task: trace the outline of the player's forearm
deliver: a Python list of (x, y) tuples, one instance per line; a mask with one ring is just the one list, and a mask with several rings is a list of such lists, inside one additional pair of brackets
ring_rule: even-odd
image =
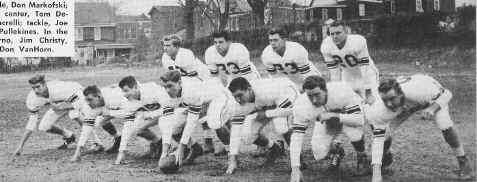
[(372, 144), (372, 160), (371, 164), (374, 165), (381, 165), (382, 161), (382, 160), (384, 145), (385, 138), (384, 133), (381, 135), (376, 135), (376, 133), (373, 137)]
[(86, 124), (87, 123), (83, 124), (80, 136), (78, 143), (77, 148), (82, 147), (84, 147), (87, 141), (89, 136), (93, 130), (94, 129), (94, 125)]
[(189, 142), (192, 134), (197, 124), (197, 123), (199, 116), (198, 114), (190, 113), (189, 112), (186, 120), (186, 124), (184, 128), (180, 142), (182, 144), (187, 145)]
[(300, 158), (302, 147), (303, 139), (305, 134), (303, 133), (293, 132), (291, 136), (290, 149), (290, 154), (291, 166), (292, 168), (301, 166), (300, 165)]
[(230, 155), (238, 155), (239, 151), (240, 145), (241, 140), (240, 129), (242, 125), (243, 124), (241, 124), (237, 122), (232, 122), (231, 128), (230, 141)]
[(121, 132), (122, 137), (120, 143), (119, 151), (125, 151), (127, 147), (128, 142), (131, 137), (134, 133), (134, 123), (131, 121), (126, 121), (123, 126), (122, 133)]
[(349, 114), (339, 114), (339, 116), (340, 122), (344, 125), (352, 127), (359, 127), (363, 125), (364, 123), (364, 118), (363, 114), (359, 113), (353, 113)]
[(275, 109), (270, 109), (265, 111), (265, 115), (269, 118), (278, 117), (285, 117), (289, 116), (293, 114), (293, 109), (291, 108), (277, 108)]
[(453, 93), (448, 90), (449, 89), (444, 89), (444, 91), (435, 99), (433, 103), (438, 104), (436, 105), (441, 106), (438, 108), (440, 108), (448, 104), (453, 96), (452, 94)]

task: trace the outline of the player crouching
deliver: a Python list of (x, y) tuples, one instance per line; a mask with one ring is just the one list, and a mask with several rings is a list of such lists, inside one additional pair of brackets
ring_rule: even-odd
[(290, 150), (291, 166), (292, 170), (291, 175), (291, 182), (299, 182), (302, 178), (302, 174), (300, 170), (300, 155), (302, 148), (306, 128), (314, 121), (314, 127), (311, 142), (313, 154), (316, 160), (324, 159), (328, 155), (330, 155), (329, 167), (334, 170), (338, 169), (341, 158), (344, 154), (344, 150), (339, 146), (335, 146), (332, 141), (338, 134), (343, 133), (350, 138), (352, 144), (357, 154), (358, 174), (366, 173), (369, 169), (369, 161), (365, 152), (365, 149), (362, 126), (364, 123), (364, 117), (361, 108), (362, 99), (345, 82), (331, 82), (327, 83), (321, 76), (310, 76), (306, 78), (302, 87), (305, 93), (299, 96), (293, 109), (293, 132), (291, 138)]
[(373, 175), (372, 182), (378, 182), (382, 181), (381, 168), (390, 163), (390, 152), (391, 138), (386, 133), (387, 128), (395, 129), (412, 115), (419, 111), (423, 119), (436, 121), (438, 127), (441, 131), (445, 140), (453, 150), (457, 159), (459, 166), (457, 173), (457, 178), (467, 180), (473, 178), (471, 168), (467, 157), (464, 152), (463, 146), (458, 137), (457, 131), (453, 127), (454, 124), (450, 116), (449, 109), (449, 102), (452, 97), (452, 93), (430, 76), (417, 74), (410, 76), (402, 76), (395, 78), (382, 81), (379, 86), (378, 91), (382, 101), (377, 102), (368, 109), (366, 109), (366, 116), (373, 129), (372, 157)]

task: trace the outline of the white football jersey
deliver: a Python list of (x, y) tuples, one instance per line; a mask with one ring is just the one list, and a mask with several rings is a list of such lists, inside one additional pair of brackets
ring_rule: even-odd
[[(325, 62), (327, 67), (330, 71), (338, 69), (341, 73), (341, 81), (349, 82), (360, 86), (366, 88), (371, 88), (376, 86), (377, 79), (376, 75), (377, 73), (377, 69), (374, 64), (374, 62), (369, 55), (366, 40), (363, 36), (359, 35), (351, 34), (347, 36), (346, 42), (343, 48), (339, 49), (333, 41), (331, 37), (326, 37), (323, 41), (321, 45), (321, 51), (324, 57)], [(332, 78), (330, 79), (338, 81), (337, 79)]]
[(279, 72), (283, 75), (292, 76), (300, 75), (302, 80), (308, 76), (313, 75), (320, 75), (317, 69), (311, 62), (308, 57), (308, 52), (303, 46), (296, 42), (286, 41), (286, 48), (283, 56), (281, 56), (269, 45), (264, 49), (261, 56), (262, 62), (266, 67), (268, 72), (273, 73)]
[(153, 82), (149, 82), (147, 83), (143, 83), (145, 84), (138, 83), (138, 87), (140, 92), (140, 99), (138, 100), (129, 100), (126, 107), (132, 110), (133, 110), (134, 107), (136, 111), (154, 111), (159, 109), (162, 107), (164, 111), (164, 113), (168, 113), (174, 111), (168, 106), (171, 105), (171, 99), (164, 87), (161, 86)]
[(295, 103), (293, 110), (293, 114), (294, 118), (293, 125), (294, 130), (300, 132), (304, 132), (311, 122), (317, 121), (317, 116), (323, 112), (335, 112), (345, 114), (357, 113), (361, 111), (362, 100), (359, 95), (355, 93), (351, 87), (345, 82), (328, 82), (327, 85), (328, 94), (327, 103), (321, 107), (317, 107), (312, 104), (308, 97), (305, 93), (300, 95)]
[(225, 56), (222, 56), (217, 50), (215, 45), (211, 46), (206, 50), (205, 55), (205, 61), (210, 70), (211, 74), (217, 74), (222, 73), (228, 76), (228, 80), (241, 76), (254, 78), (258, 77), (259, 74), (254, 64), (251, 63), (250, 59), (250, 55), (248, 50), (243, 44), (239, 43), (230, 43), (229, 48)]
[(230, 92), (223, 85), (218, 82), (211, 80), (200, 82), (194, 80), (186, 79), (182, 79), (182, 88), (181, 97), (174, 100), (174, 107), (180, 107), (185, 106), (189, 108), (188, 112), (196, 113), (196, 114), (200, 113), (202, 105), (209, 104), (212, 100), (220, 95), (226, 95), (232, 99)]
[(180, 71), (182, 76), (196, 77), (200, 77), (201, 78), (205, 76), (201, 75), (203, 69), (207, 70), (207, 66), (205, 65), (198, 59), (196, 57), (192, 51), (188, 49), (183, 48), (179, 48), (179, 49), (175, 58), (175, 59), (171, 58), (167, 53), (163, 53), (162, 60), (162, 65), (169, 70), (175, 70)]
[(58, 103), (63, 102), (74, 103), (84, 98), (82, 94), (83, 88), (79, 83), (75, 82), (54, 80), (55, 81), (49, 81), (45, 83), (48, 89), (49, 97), (47, 98), (42, 97), (35, 94), (33, 90), (28, 94), (26, 102), (27, 108), (32, 112), (37, 112), (43, 106), (50, 103)]
[(273, 114), (274, 115), (282, 115), (281, 111), (284, 111), (279, 109), (289, 109), (293, 107), (295, 101), (299, 94), (299, 91), (295, 84), (289, 78), (284, 78), (259, 79), (250, 81), (251, 87), (254, 93), (255, 99), (252, 104), (247, 104), (241, 107), (240, 112), (244, 112), (237, 115), (246, 115), (257, 110), (266, 109), (266, 110), (277, 109)]
[(109, 86), (101, 88), (101, 94), (104, 100), (104, 107), (92, 108), (89, 105), (85, 104), (83, 108), (80, 110), (85, 117), (86, 120), (94, 120), (96, 117), (101, 115), (104, 108), (105, 109), (117, 111), (123, 110), (123, 112), (122, 113), (116, 112), (110, 112), (117, 114), (119, 119), (121, 117), (126, 117), (126, 115), (131, 114), (130, 111), (125, 108), (128, 104), (128, 100), (124, 96), (123, 92), (122, 91), (118, 86), (114, 85), (113, 86)]

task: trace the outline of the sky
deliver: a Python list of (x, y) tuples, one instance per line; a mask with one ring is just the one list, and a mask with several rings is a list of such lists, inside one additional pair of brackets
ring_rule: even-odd
[[(150, 10), (152, 6), (159, 5), (178, 5), (178, 0), (139, 0), (135, 1), (125, 0), (76, 0), (77, 2), (92, 1), (107, 1), (114, 5), (114, 4), (119, 5), (119, 14), (138, 15), (143, 13), (147, 15), (148, 11)], [(456, 7), (462, 6), (464, 4), (471, 4), (475, 5), (476, 4), (476, 0), (455, 0), (456, 2)]]

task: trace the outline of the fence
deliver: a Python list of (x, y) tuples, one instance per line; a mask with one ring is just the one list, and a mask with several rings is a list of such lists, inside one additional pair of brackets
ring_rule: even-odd
[(24, 61), (19, 61), (18, 58), (0, 58), (0, 73), (12, 73), (32, 71), (49, 70), (61, 68), (70, 67), (77, 65), (77, 62), (74, 61), (70, 58), (64, 57), (60, 57), (62, 58), (40, 58), (40, 60), (37, 64), (32, 61), (28, 60), (28, 59)]

